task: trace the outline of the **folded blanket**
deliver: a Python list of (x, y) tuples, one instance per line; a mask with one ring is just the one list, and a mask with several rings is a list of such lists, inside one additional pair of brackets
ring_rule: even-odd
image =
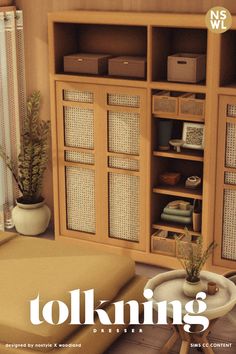
[(186, 216), (191, 216), (193, 211), (193, 207), (191, 206), (192, 207), (188, 210), (175, 209), (173, 208), (165, 207), (163, 211), (164, 213), (169, 215)]
[(163, 213), (161, 215), (161, 219), (165, 221), (175, 222), (185, 224), (191, 224), (192, 222), (192, 217), (178, 216), (174, 215), (170, 215)]

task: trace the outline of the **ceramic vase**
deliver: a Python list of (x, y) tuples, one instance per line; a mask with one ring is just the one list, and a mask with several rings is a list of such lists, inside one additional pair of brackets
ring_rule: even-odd
[(169, 150), (170, 148), (169, 142), (171, 138), (172, 132), (173, 121), (172, 120), (164, 119), (160, 119), (158, 123), (158, 146), (159, 150)]
[(205, 290), (205, 287), (203, 283), (200, 278), (199, 280), (195, 282), (191, 282), (186, 279), (185, 280), (183, 284), (183, 291), (186, 296), (191, 298), (195, 298), (197, 293)]
[(35, 236), (41, 234), (46, 231), (50, 221), (51, 216), (51, 212), (47, 205), (46, 205), (44, 200), (40, 202), (33, 204), (24, 204), (17, 201), (12, 213), (13, 222), (14, 222), (17, 232), (23, 235), (31, 236)]

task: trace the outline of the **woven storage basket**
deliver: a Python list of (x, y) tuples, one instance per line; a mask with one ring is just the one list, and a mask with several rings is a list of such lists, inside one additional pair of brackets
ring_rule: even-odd
[(162, 91), (157, 93), (152, 96), (152, 113), (156, 115), (164, 115), (167, 117), (174, 117), (178, 115), (178, 111), (179, 111), (178, 107), (179, 103), (178, 97), (182, 95), (183, 95), (183, 93), (177, 92), (166, 91)]
[(157, 236), (160, 234), (160, 230), (156, 231), (151, 237), (151, 252), (154, 253), (172, 256), (176, 256), (176, 242), (174, 238), (163, 237)]
[(205, 100), (204, 95), (187, 93), (181, 97), (179, 97), (179, 116), (190, 118), (192, 117), (197, 118), (204, 119), (205, 113)]
[(120, 239), (137, 242), (139, 241), (140, 227), (140, 182), (138, 176), (133, 176), (124, 174), (116, 173), (109, 173), (109, 237)]
[(236, 199), (236, 190), (225, 189), (224, 194), (224, 202), (223, 225), (223, 232), (222, 253), (222, 257), (229, 260), (236, 260), (236, 215), (235, 211)]
[[(180, 244), (185, 247), (185, 251), (187, 255), (188, 253), (190, 257), (190, 254), (192, 246), (185, 240), (185, 235), (183, 234), (179, 236), (180, 240)], [(181, 256), (179, 249), (178, 244), (176, 244), (176, 256), (180, 258)], [(195, 243), (194, 244), (194, 240), (193, 242), (192, 240), (193, 249), (197, 247)]]

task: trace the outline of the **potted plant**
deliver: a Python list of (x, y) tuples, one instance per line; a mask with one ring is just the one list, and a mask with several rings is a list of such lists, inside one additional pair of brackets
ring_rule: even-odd
[(6, 154), (0, 145), (0, 156), (3, 160), (11, 172), (21, 194), (15, 203), (17, 204), (13, 210), (12, 215), (13, 221), (18, 232), (25, 235), (37, 235), (43, 233), (49, 225), (51, 214), (50, 209), (45, 205), (45, 201), (41, 194), (42, 189), (44, 172), (45, 172), (49, 156), (48, 152), (49, 146), (50, 122), (41, 120), (39, 116), (40, 106), (40, 92), (36, 91), (27, 99), (27, 114), (23, 122), (20, 151), (17, 161), (12, 161)]
[(208, 258), (212, 253), (216, 246), (216, 245), (213, 241), (204, 251), (203, 242), (203, 238), (201, 234), (197, 239), (196, 242), (192, 242), (192, 237), (187, 228), (185, 228), (185, 235), (184, 240), (176, 236), (177, 248), (177, 256), (182, 266), (186, 272), (186, 278), (183, 285), (183, 291), (185, 295), (189, 297), (194, 298), (197, 293), (206, 289), (203, 284), (200, 277), (200, 273)]

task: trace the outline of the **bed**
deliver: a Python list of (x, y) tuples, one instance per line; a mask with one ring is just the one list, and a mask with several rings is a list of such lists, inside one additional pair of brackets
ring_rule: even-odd
[[(53, 300), (61, 300), (70, 308), (70, 297), (68, 292), (78, 288), (82, 291), (95, 288), (95, 305), (101, 300), (109, 299), (110, 302), (136, 300), (140, 303), (144, 301), (142, 294), (147, 279), (135, 275), (135, 266), (133, 261), (127, 257), (98, 251), (91, 246), (82, 246), (77, 244), (76, 240), (67, 239), (58, 241), (12, 235), (0, 234), (0, 277), (1, 281), (0, 296), (0, 353), (21, 354), (33, 354), (41, 352), (67, 354), (94, 354), (103, 353), (122, 332), (128, 326), (103, 326), (96, 317), (94, 325), (70, 325), (67, 321), (60, 325), (52, 325), (45, 322), (36, 326), (30, 323), (29, 301), (40, 295), (41, 305)], [(114, 306), (110, 303), (104, 306), (109, 317), (114, 319)], [(81, 323), (83, 323), (84, 315), (83, 305), (81, 302)], [(128, 323), (128, 312), (125, 312), (125, 323)], [(13, 346), (17, 344), (21, 345), (17, 348)]]

